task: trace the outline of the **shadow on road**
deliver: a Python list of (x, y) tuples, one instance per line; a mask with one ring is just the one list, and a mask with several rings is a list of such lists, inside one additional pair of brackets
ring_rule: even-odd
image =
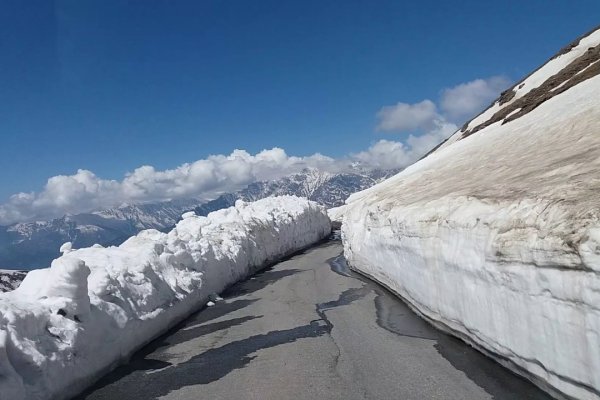
[[(142, 376), (149, 372), (163, 370), (172, 366), (171, 362), (161, 359), (164, 358), (168, 359), (168, 356), (160, 352), (161, 348), (182, 343), (199, 336), (227, 329), (259, 317), (252, 316), (248, 316), (202, 325), (189, 329), (185, 329), (186, 325), (198, 323), (200, 321), (192, 319), (184, 324), (177, 327), (175, 333), (169, 333), (158, 339), (152, 342), (134, 355), (128, 363), (117, 368), (102, 378), (91, 387), (74, 399), (83, 399), (92, 398), (96, 399), (113, 398), (115, 387), (111, 387), (111, 393), (107, 396), (103, 396), (102, 389), (116, 383), (120, 384), (116, 386), (126, 386), (128, 381), (131, 389), (131, 381), (139, 380), (139, 384), (145, 384), (146, 379)], [(241, 306), (241, 300), (234, 305), (237, 307)], [(129, 393), (124, 398), (131, 398)], [(87, 397), (93, 393), (94, 397)]]
[[(551, 398), (524, 379), (517, 376), (463, 342), (438, 330), (415, 314), (396, 295), (374, 282), (350, 270), (341, 254), (329, 260), (331, 270), (347, 279), (359, 281), (360, 287), (347, 289), (339, 293), (336, 300), (315, 304), (317, 314), (320, 318), (303, 325), (288, 329), (271, 331), (222, 344), (218, 339), (211, 343), (202, 345), (192, 339), (231, 328), (261, 317), (255, 315), (219, 320), (231, 313), (246, 308), (258, 300), (247, 297), (284, 278), (308, 271), (288, 267), (297, 265), (272, 266), (229, 288), (222, 295), (225, 299), (213, 307), (205, 308), (158, 339), (133, 356), (130, 363), (118, 368), (75, 399), (82, 400), (126, 399), (135, 400), (152, 400), (189, 386), (207, 384), (217, 381), (233, 371), (247, 367), (260, 350), (291, 343), (303, 338), (314, 338), (330, 334), (334, 327), (327, 317), (327, 311), (342, 306), (347, 306), (364, 298), (374, 299), (374, 310), (372, 317), (379, 326), (404, 341), (425, 340), (446, 360), (496, 400), (511, 400), (515, 399), (546, 400)], [(178, 364), (166, 347), (186, 343), (190, 358)], [(316, 249), (312, 248), (291, 255), (287, 260), (309, 254)], [(339, 246), (339, 241), (325, 241), (316, 248)]]
[[(303, 271), (296, 269), (274, 270), (275, 264), (238, 283), (234, 284), (223, 292), (222, 296), (226, 301), (218, 302), (216, 307), (205, 307), (133, 355), (128, 363), (115, 369), (73, 400), (96, 399), (113, 399), (118, 395), (125, 399), (154, 399), (180, 388), (191, 385), (211, 382), (219, 379), (235, 369), (242, 368), (254, 358), (248, 355), (261, 349), (292, 342), (300, 338), (320, 336), (331, 329), (324, 324), (317, 322), (287, 330), (270, 332), (266, 334), (253, 336), (247, 339), (231, 343), (219, 348), (211, 349), (183, 363), (174, 365), (169, 361), (170, 355), (161, 349), (187, 342), (198, 337), (243, 324), (261, 316), (248, 316), (210, 323), (206, 323), (248, 306), (257, 301), (256, 299), (236, 298), (257, 291), (285, 277), (293, 275)], [(310, 248), (288, 256), (285, 260), (290, 260), (308, 253)]]
[(230, 298), (247, 294), (258, 291), (275, 282), (285, 277), (294, 275), (303, 271), (297, 269), (277, 270), (273, 270), (271, 266), (269, 269), (261, 271), (249, 278), (233, 285), (227, 289), (222, 294), (222, 298)]
[[(285, 330), (273, 331), (226, 344), (217, 348), (210, 349), (180, 364), (173, 366), (169, 363), (146, 358), (149, 353), (146, 349), (139, 359), (133, 361), (129, 364), (117, 369), (76, 399), (112, 399), (116, 398), (154, 400), (187, 386), (206, 384), (219, 380), (234, 370), (242, 368), (255, 358), (251, 354), (263, 349), (294, 342), (299, 339), (318, 337), (330, 332), (330, 327), (322, 321), (314, 321), (309, 324)], [(242, 318), (222, 322), (221, 328), (238, 324)], [(111, 385), (110, 390), (102, 391), (107, 385)], [(146, 373), (152, 371), (151, 375)], [(93, 396), (88, 396), (93, 392)]]

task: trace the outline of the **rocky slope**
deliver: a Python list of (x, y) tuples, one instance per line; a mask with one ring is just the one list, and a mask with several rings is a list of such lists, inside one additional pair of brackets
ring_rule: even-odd
[(210, 212), (234, 205), (236, 200), (255, 201), (267, 197), (283, 195), (293, 195), (307, 198), (328, 208), (340, 206), (351, 194), (372, 186), (377, 183), (382, 181), (398, 172), (397, 170), (362, 170), (357, 167), (353, 172), (334, 174), (313, 169), (308, 169), (300, 173), (294, 174), (275, 181), (265, 181), (253, 183), (246, 188), (237, 192), (223, 195), (214, 200), (197, 207), (195, 211), (200, 215), (206, 215)]
[(387, 285), (429, 321), (468, 342), (559, 398), (600, 399), (600, 196), (600, 28), (576, 41), (505, 93), (485, 111), (467, 124), (426, 157), (389, 180), (351, 196), (344, 209), (342, 229), (346, 256), (352, 267)]
[(10, 270), (0, 270), (0, 292), (6, 292), (11, 291), (17, 288), (25, 277), (26, 275), (26, 271)]

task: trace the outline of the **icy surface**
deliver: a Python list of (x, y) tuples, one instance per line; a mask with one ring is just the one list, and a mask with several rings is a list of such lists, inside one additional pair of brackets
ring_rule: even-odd
[(64, 255), (54, 260), (50, 268), (31, 271), (17, 290), (0, 295), (0, 398), (10, 400), (68, 398), (123, 360), (135, 350), (205, 304), (219, 300), (215, 293), (268, 263), (315, 242), (329, 234), (331, 227), (324, 208), (310, 201), (290, 196), (267, 198), (254, 203), (238, 201), (234, 207), (218, 211), (203, 218), (188, 212), (170, 233), (162, 233), (156, 230), (144, 230), (117, 247), (72, 249), (70, 244), (63, 246)]
[(507, 124), (493, 124), (462, 140), (454, 141), (385, 182), (351, 196), (343, 214), (342, 234), (346, 256), (352, 267), (387, 285), (428, 319), (478, 347), (554, 394), (581, 399), (600, 399), (600, 76), (595, 76), (550, 99), (529, 113)]

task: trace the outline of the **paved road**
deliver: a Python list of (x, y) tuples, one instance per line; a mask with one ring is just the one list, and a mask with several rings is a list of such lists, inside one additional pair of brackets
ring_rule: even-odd
[(116, 399), (161, 399), (176, 400), (221, 399), (267, 400), (272, 399), (416, 399), (489, 399), (504, 400), (549, 398), (531, 384), (509, 372), (458, 340), (438, 332), (416, 316), (398, 299), (381, 287), (348, 271), (341, 254), (341, 242), (329, 241), (295, 256), (231, 288), (215, 306), (201, 311), (135, 356), (131, 363), (116, 370), (78, 398), (87, 400)]

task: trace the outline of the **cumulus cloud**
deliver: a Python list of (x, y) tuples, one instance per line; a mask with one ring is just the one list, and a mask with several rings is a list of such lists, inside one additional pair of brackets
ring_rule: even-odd
[(406, 142), (410, 146), (413, 157), (413, 161), (411, 163), (416, 161), (446, 139), (451, 135), (458, 130), (458, 126), (453, 123), (441, 120), (435, 122), (435, 128), (422, 135), (410, 135)]
[(401, 142), (386, 140), (380, 140), (366, 150), (352, 155), (351, 158), (368, 165), (376, 164), (381, 168), (386, 169), (403, 168), (415, 162), (425, 154), (457, 130), (457, 125), (443, 121), (435, 121), (432, 129), (426, 133), (421, 135), (410, 135), (405, 142)]
[(396, 105), (383, 107), (377, 114), (378, 121), (377, 130), (382, 131), (411, 131), (427, 129), (431, 128), (435, 121), (439, 119), (436, 105), (430, 100), (425, 100), (419, 103), (411, 104), (398, 102)]
[(380, 131), (400, 133), (405, 132), (411, 133), (404, 142), (381, 140), (368, 149), (351, 156), (365, 163), (377, 162), (384, 168), (395, 168), (399, 165), (406, 166), (414, 162), (458, 130), (458, 125), (483, 110), (506, 88), (510, 85), (510, 81), (504, 76), (494, 76), (486, 79), (477, 79), (448, 88), (442, 90), (438, 104), (429, 99), (413, 104), (400, 102), (394, 105), (382, 107), (376, 114), (377, 122), (376, 129)]
[(501, 76), (494, 76), (487, 79), (478, 79), (449, 88), (443, 90), (440, 102), (440, 107), (449, 120), (459, 120), (472, 117), (477, 113), (481, 111), (493, 101), (497, 98), (501, 91), (505, 90), (509, 86), (511, 82), (508, 78)]
[(167, 200), (197, 197), (203, 199), (210, 199), (224, 192), (236, 190), (254, 181), (272, 179), (298, 171), (308, 167), (314, 167), (332, 171), (341, 168), (340, 161), (317, 153), (308, 157), (288, 156), (282, 148), (274, 148), (252, 155), (243, 150), (235, 150), (229, 155), (215, 155), (168, 170), (158, 171), (153, 166), (142, 166), (129, 173), (120, 181), (102, 179), (89, 170), (78, 170), (74, 175), (60, 175), (49, 178), (43, 190), (37, 193), (19, 193), (11, 196), (7, 202), (0, 205), (0, 224), (8, 224), (20, 221), (55, 217), (70, 213), (78, 213), (130, 203)]
[(399, 102), (395, 105), (382, 107), (376, 114), (378, 131), (395, 132), (428, 132), (438, 130), (440, 125), (449, 124), (460, 125), (468, 118), (475, 116), (478, 112), (482, 111), (505, 89), (510, 85), (510, 80), (502, 76), (495, 76), (485, 79), (478, 79), (441, 90), (439, 106), (433, 101), (428, 99), (412, 104)]

